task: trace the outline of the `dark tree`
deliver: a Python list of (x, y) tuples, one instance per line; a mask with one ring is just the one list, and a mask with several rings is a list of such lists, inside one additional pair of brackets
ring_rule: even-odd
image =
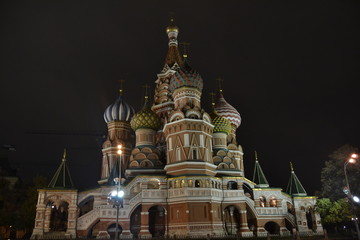
[[(325, 165), (322, 170), (321, 175), (321, 181), (322, 187), (319, 193), (320, 197), (329, 198), (334, 201), (342, 198), (346, 197), (343, 190), (346, 185), (345, 180), (344, 169), (344, 165), (353, 153), (358, 153), (358, 149), (350, 145), (344, 145), (329, 155), (329, 160), (325, 162)], [(359, 179), (360, 173), (360, 165), (359, 163), (360, 159), (358, 159), (356, 163), (347, 165), (347, 174), (350, 188), (353, 195), (359, 196), (360, 190), (360, 183)]]

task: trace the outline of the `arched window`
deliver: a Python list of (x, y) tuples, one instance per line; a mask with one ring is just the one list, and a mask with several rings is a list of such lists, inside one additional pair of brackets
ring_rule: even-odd
[(160, 181), (157, 179), (150, 179), (152, 180), (148, 181), (147, 186), (148, 189), (159, 189), (160, 187)]
[(181, 188), (184, 188), (185, 186), (185, 180), (181, 180)]
[(201, 188), (202, 186), (202, 181), (200, 180), (195, 180), (195, 187)]
[(260, 203), (260, 207), (265, 207), (266, 205), (266, 198), (263, 196), (262, 195), (259, 199)]
[(188, 181), (188, 187), (193, 187), (193, 181), (194, 180), (190, 179)]
[(177, 149), (176, 147), (176, 159), (177, 161), (181, 161), (181, 154), (179, 146)]
[(227, 184), (227, 189), (230, 190), (237, 190), (237, 182), (233, 181), (229, 181)]
[(198, 159), (197, 148), (192, 148), (192, 156), (194, 160), (197, 160)]
[(210, 183), (208, 179), (205, 181), (205, 184), (208, 189), (210, 187)]
[(276, 207), (277, 205), (277, 201), (275, 197), (271, 197), (270, 200), (269, 204), (271, 208), (272, 207)]

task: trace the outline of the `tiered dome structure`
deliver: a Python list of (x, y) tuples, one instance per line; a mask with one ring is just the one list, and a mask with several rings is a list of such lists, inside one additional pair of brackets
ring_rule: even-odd
[(121, 95), (120, 95), (116, 101), (112, 104), (107, 107), (104, 113), (104, 119), (106, 123), (108, 123), (112, 121), (124, 121), (128, 122), (134, 114), (135, 112), (134, 108), (125, 101)]

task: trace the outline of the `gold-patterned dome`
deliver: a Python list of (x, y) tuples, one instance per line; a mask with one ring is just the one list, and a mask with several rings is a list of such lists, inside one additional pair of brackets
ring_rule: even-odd
[(179, 30), (178, 27), (174, 25), (174, 19), (171, 19), (170, 22), (169, 26), (166, 28), (166, 31), (167, 33), (172, 32), (177, 32), (178, 34)]
[(227, 134), (230, 134), (231, 132), (231, 124), (229, 120), (219, 115), (215, 112), (214, 111), (211, 115), (213, 125), (214, 125), (213, 133), (219, 132), (223, 132)]
[(135, 131), (138, 129), (143, 128), (157, 130), (161, 127), (161, 120), (159, 116), (154, 112), (151, 110), (150, 106), (146, 102), (143, 108), (137, 113), (133, 116), (130, 122), (131, 128)]

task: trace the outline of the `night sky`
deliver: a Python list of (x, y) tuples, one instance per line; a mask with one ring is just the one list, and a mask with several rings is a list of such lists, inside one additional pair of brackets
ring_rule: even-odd
[(104, 110), (117, 99), (120, 79), (126, 80), (124, 98), (138, 111), (142, 105), (142, 85), (149, 84), (153, 94), (154, 82), (163, 66), (168, 40), (165, 29), (172, 14), (180, 31), (178, 38), (179, 42), (190, 42), (189, 62), (201, 75), (204, 80), (202, 106), (209, 111), (209, 93), (217, 90), (216, 77), (224, 78), (223, 86), (225, 99), (239, 111), (242, 117), (242, 123), (237, 132), (238, 141), (244, 148), (246, 176), (252, 180), (254, 161), (254, 150), (258, 151), (260, 163), (271, 186), (286, 188), (290, 174), (289, 161), (293, 162), (296, 173), (310, 195), (320, 188), (320, 172), (330, 153), (345, 143), (360, 147), (359, 81), (360, 77), (360, 1), (238, 1), (75, 1), (2, 1), (0, 7), (0, 107), (0, 144), (15, 144), (17, 152), (9, 152), (10, 162), (25, 183), (38, 174), (51, 178), (60, 163), (64, 146), (68, 149), (68, 162), (75, 184), (81, 189), (95, 186), (100, 174), (102, 137), (96, 134), (107, 131), (103, 117)]

